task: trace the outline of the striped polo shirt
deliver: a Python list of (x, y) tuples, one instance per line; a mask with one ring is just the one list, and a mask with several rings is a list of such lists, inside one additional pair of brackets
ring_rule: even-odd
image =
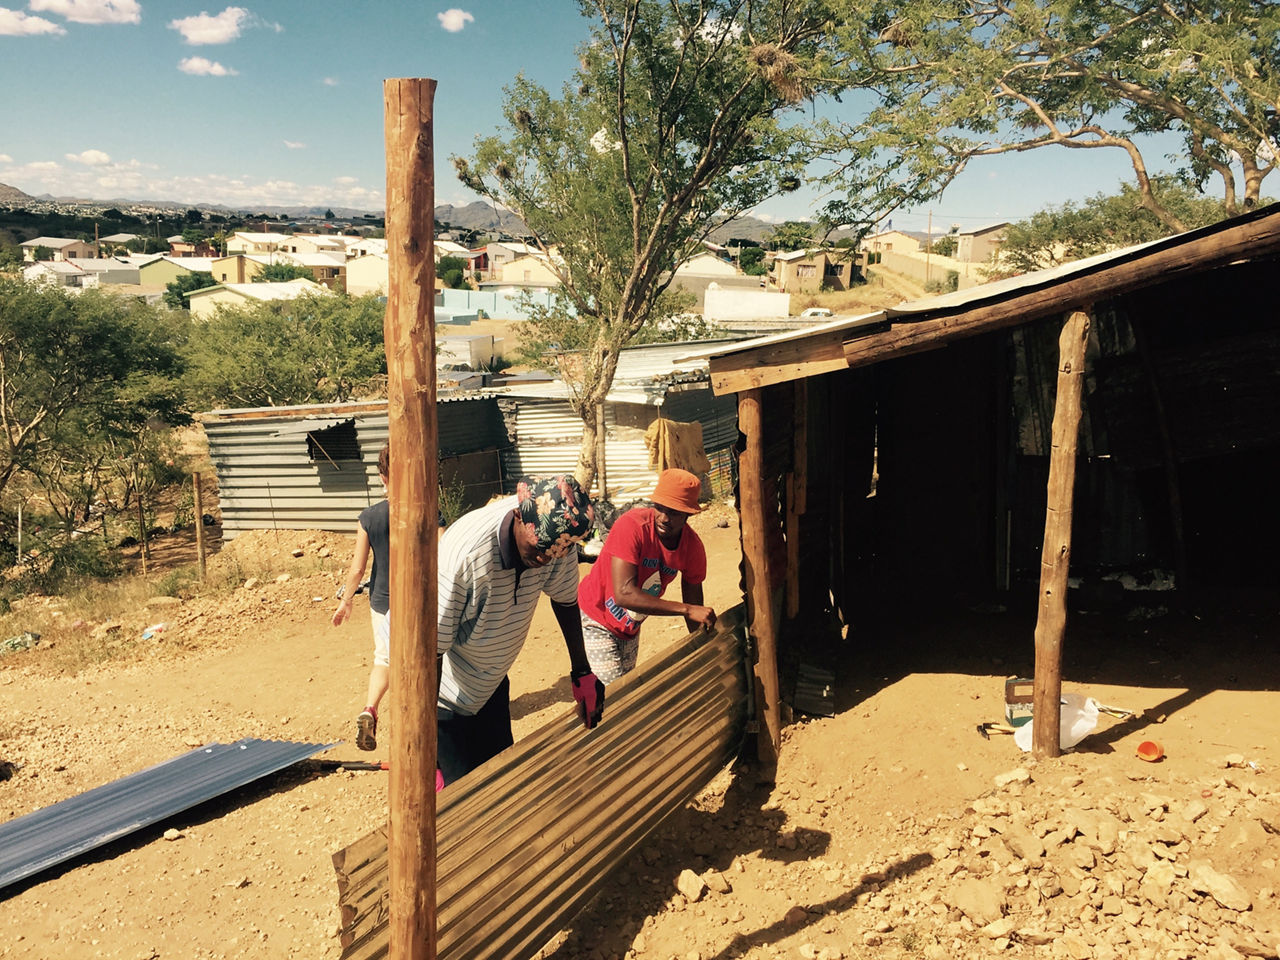
[(576, 549), (541, 568), (523, 568), (517, 581), (517, 568), (503, 566), (500, 531), (517, 504), (515, 496), (494, 502), (464, 515), (448, 528), (439, 542), (438, 581), (438, 652), (442, 657), (439, 706), (463, 715), (474, 715), (488, 700), (512, 666), (525, 641), (540, 594), (546, 593), (553, 601), (565, 605), (577, 605), (578, 561)]

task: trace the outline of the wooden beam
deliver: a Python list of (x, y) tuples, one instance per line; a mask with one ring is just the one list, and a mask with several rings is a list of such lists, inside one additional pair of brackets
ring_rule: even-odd
[(1072, 312), (1064, 325), (1059, 340), (1060, 354), (1050, 457), (1045, 531), (1042, 551), (1039, 607), (1035, 633), (1035, 655), (1033, 708), (1033, 744), (1036, 757), (1060, 756), (1061, 651), (1066, 622), (1066, 601), (1072, 533), (1072, 512), (1079, 425), (1081, 417), (1085, 352), (1092, 322), (1087, 312)]
[(1033, 319), (1089, 308), (1093, 303), (1156, 284), (1217, 268), (1240, 259), (1272, 255), (1280, 251), (1280, 212), (1230, 227), (1193, 240), (1178, 242), (1152, 252), (1137, 252), (1127, 259), (1103, 265), (1060, 282), (1046, 281), (1044, 286), (1011, 291), (1000, 301), (957, 308), (951, 315), (914, 321), (904, 316), (890, 329), (847, 340), (842, 351), (850, 368), (940, 347), (953, 340), (1019, 325)]
[(391, 454), (389, 482), (390, 518), (390, 605), (392, 698), (389, 851), (390, 956), (400, 960), (433, 960), (436, 956), (436, 838), (435, 834), (437, 531), (438, 484), (435, 363), (433, 220), (433, 99), (436, 83), (428, 79), (391, 79), (384, 82), (385, 140), (387, 164), (386, 232), (389, 267), (388, 297), (384, 326), (388, 374), (388, 420)]
[(740, 394), (738, 404), (739, 431), (745, 436), (746, 446), (739, 459), (739, 487), (743, 559), (745, 568), (748, 630), (755, 643), (756, 657), (754, 669), (757, 710), (759, 759), (766, 764), (776, 765), (781, 737), (780, 696), (777, 663), (777, 626), (772, 598), (772, 584), (766, 524), (777, 523), (776, 511), (770, 511), (765, 489), (763, 394), (762, 390), (749, 390)]
[(711, 357), (709, 363), (712, 386), (715, 395), (724, 395), (843, 369), (847, 366), (843, 350), (844, 329), (818, 335), (777, 342), (723, 356)]
[(192, 476), (193, 488), (193, 504), (195, 516), (195, 531), (199, 574), (202, 581), (206, 575), (206, 551), (203, 526), (203, 504), (201, 478), (199, 473), (195, 472)]
[(787, 564), (785, 572), (786, 590), (786, 617), (794, 620), (800, 612), (800, 518), (806, 510), (808, 476), (807, 461), (808, 396), (807, 380), (802, 379), (793, 383), (794, 397), (792, 470), (787, 474), (786, 505), (786, 544)]

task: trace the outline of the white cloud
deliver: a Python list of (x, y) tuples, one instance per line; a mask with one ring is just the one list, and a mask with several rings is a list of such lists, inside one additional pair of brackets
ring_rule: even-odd
[(306, 144), (302, 142), (292, 141), (285, 139), (282, 141), (286, 147), (291, 150), (300, 150), (306, 148)]
[(64, 157), (70, 161), (90, 166), (99, 166), (111, 163), (109, 155), (102, 151), (95, 149), (88, 149), (78, 154), (68, 153)]
[(19, 11), (0, 6), (0, 36), (30, 36), (46, 34), (66, 34), (65, 29), (51, 21), (38, 17), (33, 17)]
[(338, 176), (340, 177), (335, 177), (333, 182), (344, 186), (351, 185), (358, 183), (358, 178), (349, 176)]
[(209, 60), (203, 57), (188, 57), (179, 62), (178, 68), (185, 73), (198, 76), (222, 76), (237, 75), (238, 71), (224, 66), (218, 62)]
[(6, 154), (0, 154), (0, 163), (12, 163), (12, 157)]
[(448, 32), (455, 33), (462, 31), (469, 22), (474, 22), (474, 17), (471, 13), (458, 8), (451, 8), (436, 15), (443, 29)]
[(248, 9), (232, 6), (215, 15), (210, 15), (203, 11), (199, 14), (171, 21), (167, 26), (179, 32), (187, 44), (198, 45), (225, 44), (240, 37), (242, 27), (250, 16)]
[(32, 11), (53, 13), (59, 15), (72, 22), (90, 24), (139, 23), (141, 19), (141, 11), (138, 0), (29, 0), (28, 6)]
[(338, 85), (339, 83), (338, 79), (333, 77), (323, 77), (322, 83), (326, 86), (334, 87)]

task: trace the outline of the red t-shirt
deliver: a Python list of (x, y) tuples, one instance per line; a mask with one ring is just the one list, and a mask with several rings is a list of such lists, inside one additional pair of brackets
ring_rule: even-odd
[(670, 551), (661, 544), (655, 526), (654, 509), (637, 507), (624, 513), (616, 520), (592, 569), (579, 585), (579, 606), (588, 616), (615, 634), (633, 636), (638, 633), (646, 614), (626, 610), (615, 600), (611, 573), (613, 556), (636, 565), (638, 586), (652, 596), (661, 597), (679, 572), (687, 583), (700, 584), (705, 580), (707, 565), (705, 549), (696, 532), (686, 524), (676, 549)]

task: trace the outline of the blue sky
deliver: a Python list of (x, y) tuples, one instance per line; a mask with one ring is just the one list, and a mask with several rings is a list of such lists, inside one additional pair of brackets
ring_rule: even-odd
[[(465, 2), (461, 7), (401, 0), (265, 0), (232, 6), (173, 0), (0, 0), (0, 180), (34, 195), (167, 200), (250, 208), (261, 205), (302, 204), (382, 210), (385, 187), (382, 82), (386, 77), (436, 78), (435, 127), (438, 202), (462, 204), (475, 199), (454, 179), (448, 157), (468, 152), (475, 135), (492, 133), (501, 120), (502, 87), (519, 72), (556, 91), (576, 63), (575, 46), (587, 36), (587, 25), (571, 0)], [(925, 229), (931, 210), (934, 229), (1024, 218), (1045, 205), (1115, 190), (1131, 173), (1122, 152), (1051, 149), (978, 161), (929, 206), (892, 216), (897, 229)], [(802, 191), (764, 204), (756, 215), (775, 221), (808, 218), (817, 197)]]

